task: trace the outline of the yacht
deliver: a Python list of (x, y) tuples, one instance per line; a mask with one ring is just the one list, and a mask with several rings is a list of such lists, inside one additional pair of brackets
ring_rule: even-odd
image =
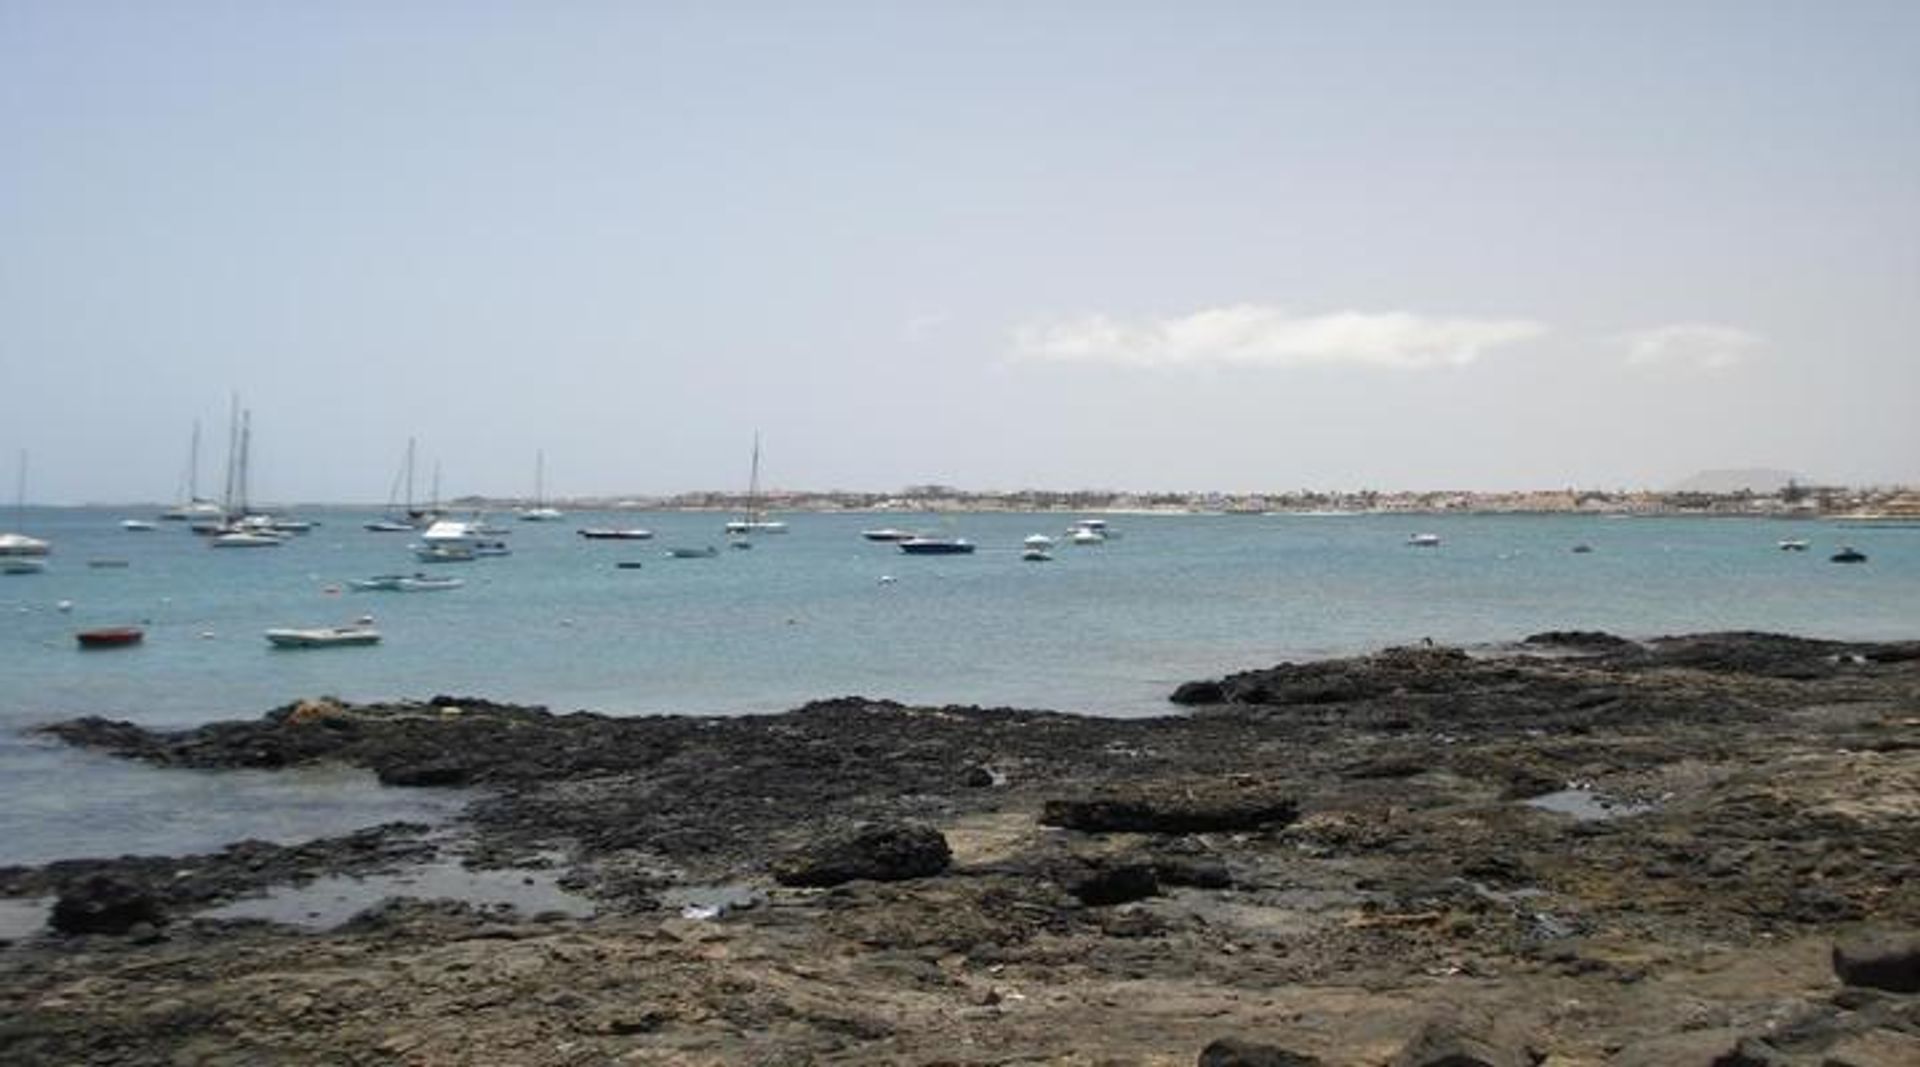
[(975, 551), (975, 546), (970, 542), (961, 538), (916, 537), (897, 543), (900, 550), (906, 554), (929, 555), (970, 554)]

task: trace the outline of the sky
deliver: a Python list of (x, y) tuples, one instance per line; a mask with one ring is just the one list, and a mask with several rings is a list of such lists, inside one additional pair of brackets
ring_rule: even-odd
[(1896, 2), (1125, 2), (257, 2), (0, 0), (0, 450), (31, 453), (30, 499), (46, 502), (169, 500), (181, 490), (194, 421), (203, 423), (202, 487), (218, 482), (231, 395), (252, 412), (255, 499), (383, 502), (411, 436), (449, 494), (531, 494), (541, 452), (550, 497), (743, 488), (756, 430), (770, 487), (883, 490), (932, 482), (979, 488), (1186, 490), (1664, 487), (1705, 468), (1774, 467), (1848, 484), (1920, 483), (1920, 3)]

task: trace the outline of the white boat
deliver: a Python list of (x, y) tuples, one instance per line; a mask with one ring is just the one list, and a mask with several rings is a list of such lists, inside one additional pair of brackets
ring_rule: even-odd
[(742, 518), (725, 523), (724, 532), (730, 535), (783, 534), (787, 532), (787, 524), (782, 521), (766, 519), (765, 512), (760, 500), (759, 479), (760, 455), (760, 439), (757, 431), (754, 438), (750, 472), (750, 477), (745, 509)]
[(411, 532), (419, 528), (421, 523), (437, 519), (438, 467), (435, 468), (435, 507), (430, 509), (416, 507), (415, 498), (416, 438), (409, 437), (403, 462), (390, 489), (385, 515), (382, 519), (364, 523), (362, 528), (370, 532)]
[(1809, 542), (1804, 539), (1783, 539), (1778, 542), (1779, 549), (1785, 551), (1806, 551), (1809, 547)]
[(374, 645), (382, 639), (379, 631), (369, 626), (357, 625), (353, 626), (301, 629), (297, 628), (278, 628), (265, 631), (266, 640), (275, 648), (312, 648)]
[(1077, 545), (1096, 545), (1105, 543), (1107, 536), (1103, 531), (1097, 529), (1085, 527), (1076, 527), (1069, 531), (1068, 536), (1070, 543)]
[(381, 575), (366, 579), (349, 581), (349, 587), (357, 591), (390, 591), (405, 592), (438, 591), (455, 589), (465, 585), (461, 578), (432, 576), (417, 573), (413, 575)]
[(1028, 562), (1040, 562), (1051, 561), (1054, 557), (1047, 549), (1040, 547), (1030, 547), (1023, 550), (1021, 558)]
[(539, 451), (536, 455), (536, 472), (534, 502), (532, 506), (520, 510), (518, 514), (519, 521), (536, 522), (557, 521), (564, 518), (564, 514), (557, 509), (547, 505), (544, 500), (544, 451)]
[[(46, 541), (20, 533), (0, 533), (0, 557), (14, 558), (44, 556), (50, 552), (50, 544)], [(25, 491), (27, 475), (28, 453), (22, 449), (19, 459), (16, 492), (16, 512), (19, 522), (24, 526), (25, 512)]]
[(362, 527), (369, 532), (401, 532), (410, 533), (415, 531), (416, 527), (409, 523), (391, 519), (383, 519), (366, 522)]
[(201, 431), (200, 422), (196, 419), (193, 424), (189, 461), (183, 479), (183, 502), (159, 515), (160, 519), (170, 521), (218, 521), (225, 519), (225, 509), (217, 502), (202, 498), (198, 491), (198, 461)]
[(270, 532), (254, 532), (234, 530), (213, 536), (209, 543), (212, 548), (246, 548), (277, 547), (285, 543), (286, 537)]
[(471, 562), (478, 558), (473, 545), (447, 544), (420, 544), (413, 546), (414, 555), (419, 562), (433, 563)]
[(1438, 534), (1430, 533), (1415, 533), (1408, 538), (1407, 545), (1414, 547), (1439, 547), (1442, 543), (1442, 539)]
[(861, 536), (868, 541), (893, 543), (911, 539), (918, 535), (911, 531), (890, 527), (875, 529), (863, 530)]
[(1036, 534), (1024, 538), (1023, 545), (1029, 549), (1049, 549), (1055, 545), (1054, 539), (1044, 534)]
[(1098, 535), (1094, 540), (1078, 540), (1078, 543), (1099, 543), (1120, 538), (1119, 532), (1111, 528), (1107, 520), (1099, 518), (1083, 518), (1071, 523), (1067, 531), (1070, 538), (1077, 534), (1088, 533)]
[(121, 529), (128, 532), (150, 532), (158, 529), (157, 525), (153, 522), (137, 519), (125, 519), (120, 522)]

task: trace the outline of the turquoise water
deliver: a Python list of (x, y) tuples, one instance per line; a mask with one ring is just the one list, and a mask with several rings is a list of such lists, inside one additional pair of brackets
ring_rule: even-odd
[[(1098, 547), (1058, 546), (1054, 563), (1022, 562), (1020, 539), (1037, 531), (1060, 537), (1070, 515), (789, 515), (790, 534), (758, 538), (752, 551), (725, 550), (719, 513), (570, 514), (562, 524), (511, 523), (512, 557), (424, 567), (411, 560), (408, 535), (362, 532), (368, 512), (314, 511), (325, 525), (279, 549), (213, 550), (174, 523), (148, 534), (119, 530), (124, 510), (33, 509), (5, 523), (55, 543), (46, 574), (0, 577), (0, 863), (20, 839), (44, 840), (66, 816), (41, 813), (26, 827), (6, 794), (113, 780), (100, 804), (140, 803), (145, 773), (105, 775), (98, 764), (11, 736), (20, 725), (90, 712), (167, 726), (243, 716), (310, 694), (370, 699), (452, 693), (616, 713), (777, 711), (815, 698), (852, 693), (917, 702), (1006, 704), (1118, 715), (1157, 713), (1178, 682), (1278, 661), (1353, 652), (1427, 637), (1450, 642), (1506, 641), (1546, 628), (1598, 628), (1636, 635), (1746, 627), (1848, 638), (1920, 637), (1920, 529), (1846, 529), (1816, 522), (1576, 517), (1111, 515), (1123, 537)], [(379, 647), (290, 652), (268, 649), (264, 628), (341, 624), (371, 613), (385, 636)], [(908, 557), (857, 532), (885, 524), (968, 537), (981, 547), (972, 557)], [(351, 578), (418, 569), (466, 578), (461, 590), (413, 594), (336, 592)], [(128, 650), (80, 652), (73, 631), (124, 622), (144, 625), (147, 642)], [(652, 542), (583, 541), (573, 532), (581, 525), (648, 526)], [(669, 560), (668, 545), (723, 545), (715, 559)], [(1869, 553), (1867, 565), (1834, 566), (1826, 556), (1842, 541)], [(1407, 547), (1416, 530), (1441, 534), (1440, 549)], [(1810, 552), (1778, 551), (1783, 537), (1808, 538)], [(127, 568), (89, 569), (93, 558), (126, 559)], [(220, 803), (196, 794), (183, 812)], [(166, 848), (166, 834), (137, 840)]]

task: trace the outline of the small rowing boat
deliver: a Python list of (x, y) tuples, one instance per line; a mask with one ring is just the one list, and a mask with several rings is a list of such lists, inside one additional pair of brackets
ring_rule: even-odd
[(356, 625), (352, 626), (303, 629), (295, 628), (268, 629), (265, 633), (266, 640), (274, 647), (293, 649), (358, 646), (377, 644), (381, 638), (379, 631), (369, 626)]
[(125, 627), (110, 627), (79, 631), (75, 636), (80, 647), (84, 649), (98, 649), (124, 647), (140, 643), (145, 635), (139, 627), (123, 626)]

